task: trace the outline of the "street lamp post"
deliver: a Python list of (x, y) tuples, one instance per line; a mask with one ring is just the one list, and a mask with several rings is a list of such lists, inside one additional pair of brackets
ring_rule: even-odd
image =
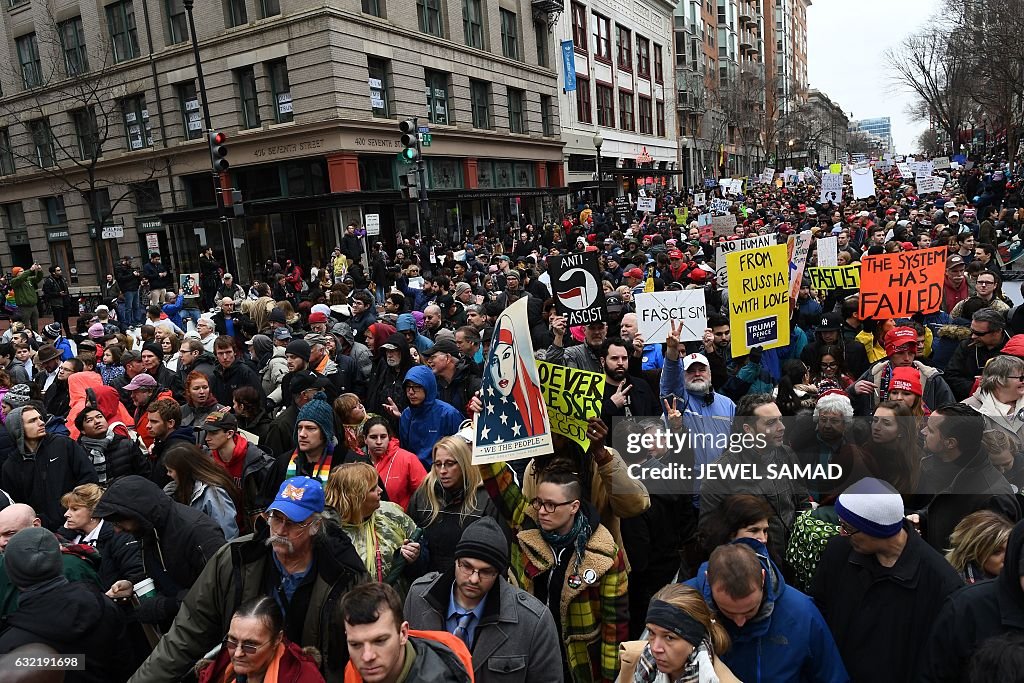
[(603, 206), (601, 194), (601, 190), (603, 175), (601, 160), (601, 148), (603, 144), (603, 137), (598, 133), (593, 138), (593, 144), (596, 150), (597, 180), (597, 203), (599, 207)]

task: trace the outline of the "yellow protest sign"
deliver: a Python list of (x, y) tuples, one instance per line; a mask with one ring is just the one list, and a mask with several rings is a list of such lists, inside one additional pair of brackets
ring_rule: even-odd
[(676, 223), (679, 225), (686, 225), (688, 218), (688, 207), (677, 207), (675, 210)]
[(829, 170), (830, 174), (842, 174), (843, 170), (843, 167), (841, 163), (835, 163), (830, 165)]
[(749, 353), (750, 348), (757, 346), (767, 349), (788, 345), (790, 336), (789, 319), (789, 264), (786, 244), (726, 253), (726, 263), (728, 278), (729, 311), (732, 334), (732, 352), (734, 356), (743, 356)]
[(835, 289), (855, 289), (860, 287), (860, 265), (848, 265), (839, 267), (815, 267), (808, 270), (810, 276), (812, 288), (821, 291), (827, 291)]
[(605, 373), (580, 370), (543, 361), (536, 361), (543, 396), (553, 433), (562, 435), (577, 442), (585, 452), (589, 447), (591, 441), (587, 437), (589, 417), (599, 417), (602, 408), (605, 385)]

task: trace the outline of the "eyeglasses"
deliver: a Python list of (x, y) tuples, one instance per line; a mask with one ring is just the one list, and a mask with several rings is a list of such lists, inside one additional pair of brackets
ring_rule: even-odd
[(995, 286), (996, 283), (993, 281), (984, 281), (978, 280), (976, 284), (979, 285), (991, 286)]
[(269, 644), (269, 642), (258, 645), (254, 645), (250, 643), (240, 643), (229, 638), (225, 638), (222, 645), (230, 652), (234, 652), (235, 650), (240, 648), (245, 655), (254, 655), (262, 648)]
[(834, 362), (829, 363), (825, 362), (823, 362), (819, 365), (824, 369), (833, 369), (838, 368), (838, 363)]
[(848, 537), (855, 535), (862, 532), (845, 522), (841, 521), (839, 525), (839, 535)]
[(458, 461), (439, 461), (435, 460), (433, 463), (433, 468), (440, 470), (451, 470), (459, 467)]
[(535, 498), (530, 501), (531, 508), (538, 511), (542, 510), (548, 513), (553, 513), (560, 507), (574, 503), (576, 499), (558, 503), (547, 501), (543, 501), (539, 498)]
[(1024, 381), (1024, 375), (1019, 375), (1021, 376), (1008, 376), (1008, 379), (1020, 381)]
[(467, 563), (461, 560), (456, 562), (457, 567), (466, 577), (470, 577), (475, 574), (482, 580), (491, 580), (497, 577), (498, 573), (495, 569), (490, 568), (478, 569), (472, 567)]
[(285, 534), (289, 534), (296, 530), (304, 530), (311, 526), (316, 519), (313, 519), (301, 524), (293, 522), (283, 515), (276, 511), (272, 511), (263, 515), (264, 519), (268, 522), (272, 529), (276, 527), (277, 529)]

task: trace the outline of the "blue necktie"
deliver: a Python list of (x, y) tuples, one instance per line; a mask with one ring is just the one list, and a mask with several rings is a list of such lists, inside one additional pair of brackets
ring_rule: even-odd
[(468, 632), (468, 627), (474, 616), (472, 612), (459, 615), (457, 624), (453, 634), (464, 641), (469, 647)]

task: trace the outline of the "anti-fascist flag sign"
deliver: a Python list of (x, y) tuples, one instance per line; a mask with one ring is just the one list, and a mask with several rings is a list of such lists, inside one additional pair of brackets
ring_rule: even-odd
[(566, 317), (568, 326), (576, 326), (602, 322), (607, 319), (607, 309), (603, 290), (600, 283), (597, 254), (593, 252), (581, 253), (552, 258), (550, 262), (551, 285), (559, 314)]

